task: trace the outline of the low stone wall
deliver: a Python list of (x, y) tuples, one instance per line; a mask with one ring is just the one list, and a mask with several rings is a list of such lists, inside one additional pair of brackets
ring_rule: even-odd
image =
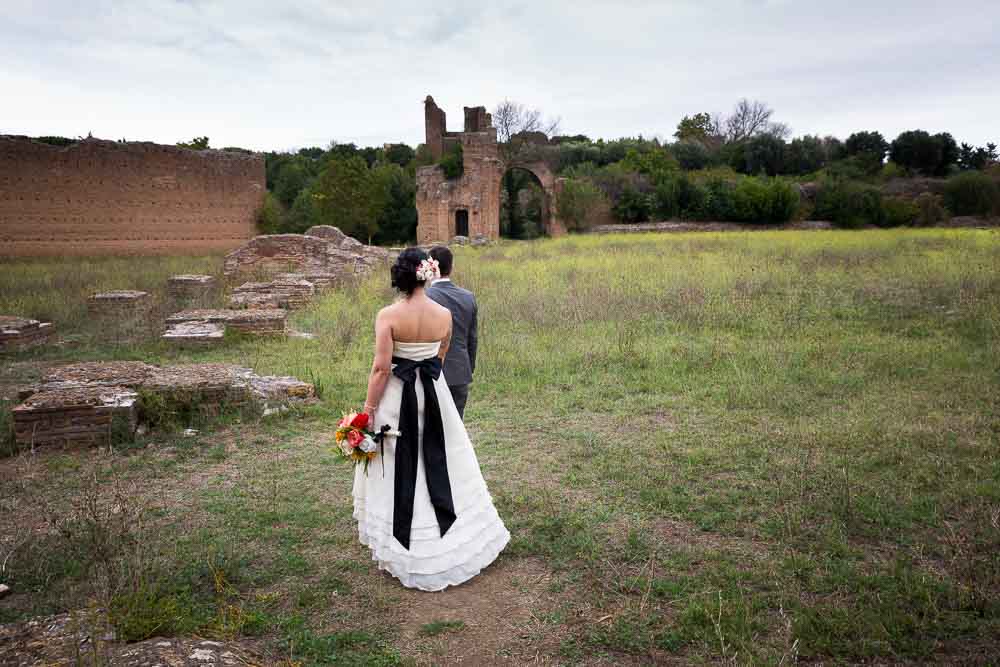
[(32, 319), (12, 316), (0, 316), (0, 352), (17, 351), (44, 344), (48, 341), (54, 332), (52, 324)]
[(287, 311), (280, 309), (249, 309), (245, 310), (223, 309), (218, 310), (202, 309), (194, 309), (182, 311), (168, 317), (166, 321), (167, 326), (180, 323), (203, 322), (221, 324), (227, 328), (242, 332), (250, 335), (281, 335), (285, 334)]
[[(258, 376), (249, 369), (229, 364), (189, 364), (161, 367), (134, 361), (118, 362), (86, 362), (59, 367), (49, 371), (38, 385), (24, 388), (20, 393), (22, 403), (12, 410), (16, 442), (22, 446), (61, 445), (99, 445), (130, 437), (146, 410), (191, 411), (212, 414), (226, 407), (260, 406), (265, 412), (273, 405), (312, 399), (315, 393), (312, 385), (292, 377)], [(153, 405), (143, 405), (143, 400), (151, 400)]]
[(12, 410), (15, 441), (24, 446), (83, 445), (96, 445), (112, 442), (117, 432), (128, 435), (134, 432), (137, 422), (137, 393), (124, 387), (95, 387), (57, 388), (47, 389), (34, 394)]

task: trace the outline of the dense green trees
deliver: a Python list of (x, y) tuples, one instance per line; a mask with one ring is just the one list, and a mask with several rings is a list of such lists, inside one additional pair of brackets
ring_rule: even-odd
[(416, 151), (405, 144), (390, 145), (388, 149), (362, 148), (349, 144), (331, 144), (329, 149), (305, 148), (293, 153), (266, 153), (265, 157), (267, 186), (270, 194), (260, 215), (259, 224), (264, 233), (290, 232), (299, 234), (314, 225), (327, 224), (338, 226), (346, 233), (362, 240), (385, 244), (404, 243), (414, 240), (416, 236), (415, 182), (413, 173)]
[(349, 157), (335, 156), (330, 158), (311, 189), (319, 224), (338, 226), (345, 234), (370, 243), (378, 229), (378, 216), (383, 206), (385, 193), (380, 189), (380, 184), (362, 156), (355, 155)]
[[(672, 219), (760, 222), (784, 222), (799, 214), (829, 219), (843, 226), (932, 224), (947, 214), (944, 205), (955, 215), (1000, 215), (996, 177), (983, 174), (997, 162), (997, 145), (957, 145), (951, 134), (913, 130), (902, 133), (890, 143), (878, 130), (858, 131), (841, 141), (835, 137), (807, 135), (788, 139), (788, 129), (765, 103), (743, 99), (728, 116), (701, 112), (681, 118), (671, 143), (639, 136), (597, 141), (583, 134), (552, 136), (556, 123), (542, 121), (541, 112), (507, 101), (495, 110), (494, 123), (501, 127), (502, 155), (544, 162), (567, 181), (557, 202), (545, 202), (542, 192), (528, 173), (510, 169), (502, 179), (502, 233), (517, 238), (530, 238), (542, 233), (540, 217), (546, 205), (557, 209), (570, 228), (583, 230), (594, 223), (596, 210), (625, 222)], [(314, 224), (334, 224), (358, 238), (384, 244), (409, 242), (416, 237), (415, 169), (436, 163), (426, 147), (391, 143), (379, 148), (333, 143), (330, 147), (266, 154), (267, 200), (259, 218), (262, 231), (303, 231)], [(911, 176), (945, 177), (967, 171), (970, 177), (950, 179), (943, 196), (927, 193), (913, 200), (882, 196), (880, 186), (893, 178)], [(459, 147), (436, 162), (449, 178), (461, 177), (464, 160)], [(814, 208), (800, 202), (796, 180), (818, 182)], [(529, 142), (516, 139), (526, 127), (534, 132)], [(192, 146), (208, 146), (204, 136), (187, 143)]]
[(899, 166), (927, 176), (945, 176), (949, 168), (957, 163), (959, 156), (959, 149), (952, 135), (948, 133), (940, 133), (932, 135), (922, 130), (914, 130), (901, 133), (892, 143), (890, 149), (890, 159)]

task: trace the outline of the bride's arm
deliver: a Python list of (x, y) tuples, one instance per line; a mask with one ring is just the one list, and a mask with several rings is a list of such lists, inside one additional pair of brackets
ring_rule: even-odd
[(391, 323), (384, 312), (380, 312), (376, 319), (375, 330), (375, 351), (373, 363), (369, 379), (364, 411), (372, 416), (380, 401), (391, 372), (393, 344)]
[(452, 334), (452, 329), (451, 322), (449, 322), (449, 327), (447, 332), (445, 336), (441, 341), (438, 355), (440, 360), (443, 362), (445, 358), (449, 348)]

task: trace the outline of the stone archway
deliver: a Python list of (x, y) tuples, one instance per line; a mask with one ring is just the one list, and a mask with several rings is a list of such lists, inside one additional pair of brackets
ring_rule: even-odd
[(565, 226), (559, 218), (556, 204), (558, 193), (561, 188), (563, 179), (557, 178), (547, 164), (541, 161), (522, 161), (514, 160), (504, 166), (501, 179), (509, 172), (513, 170), (522, 170), (532, 175), (537, 184), (541, 187), (543, 194), (543, 203), (541, 219), (542, 233), (552, 236), (558, 236), (566, 232)]

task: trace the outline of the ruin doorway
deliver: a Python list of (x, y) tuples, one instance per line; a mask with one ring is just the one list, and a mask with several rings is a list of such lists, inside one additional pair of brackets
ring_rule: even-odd
[(469, 213), (467, 209), (457, 209), (455, 212), (455, 236), (460, 236), (469, 237)]
[(547, 233), (550, 219), (550, 207), (549, 194), (538, 175), (533, 170), (520, 166), (513, 166), (505, 171), (501, 181), (500, 206), (500, 235), (507, 238), (522, 239), (536, 238)]

